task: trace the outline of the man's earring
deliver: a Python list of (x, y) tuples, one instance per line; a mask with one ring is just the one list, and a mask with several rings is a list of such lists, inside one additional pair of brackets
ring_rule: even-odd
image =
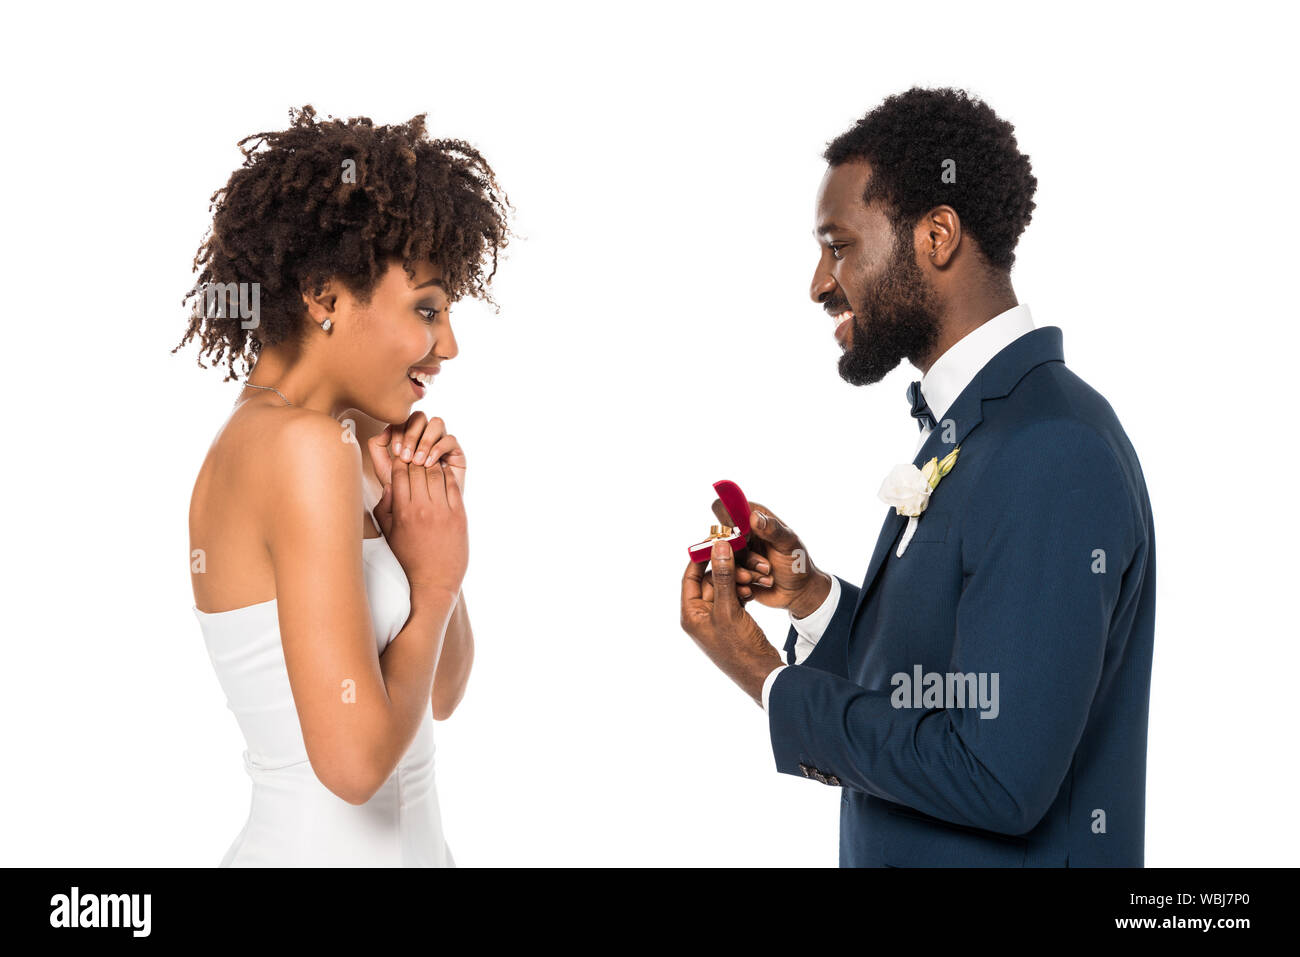
[(329, 332), (332, 326), (332, 322), (330, 318), (326, 318), (321, 325), (322, 331)]

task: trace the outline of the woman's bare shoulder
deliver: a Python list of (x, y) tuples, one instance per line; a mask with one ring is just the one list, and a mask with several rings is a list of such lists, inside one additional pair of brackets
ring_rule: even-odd
[(254, 408), (242, 407), (234, 413), (223, 429), (218, 440), (233, 439), (241, 449), (259, 455), (300, 442), (319, 443), (326, 438), (333, 443), (346, 444), (348, 440), (346, 434), (350, 427), (326, 414), (312, 409), (261, 406)]
[(313, 471), (322, 479), (349, 485), (349, 478), (358, 474), (359, 446), (346, 426), (328, 415), (314, 410), (282, 407), (245, 407), (236, 410), (215, 437), (196, 483), (196, 495), (204, 485), (235, 489), (246, 506), (261, 504), (290, 489)]

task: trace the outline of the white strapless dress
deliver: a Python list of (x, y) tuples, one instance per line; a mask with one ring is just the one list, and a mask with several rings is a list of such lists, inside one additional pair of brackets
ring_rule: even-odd
[[(346, 867), (455, 867), (455, 863), (443, 833), (435, 785), (433, 719), (428, 706), (412, 744), (381, 789), (363, 805), (351, 805), (320, 783), (309, 763), (287, 673), (279, 631), (277, 601), (272, 600), (222, 612), (206, 613), (194, 607), (212, 664), (246, 741), (243, 764), (253, 783), (249, 819), (220, 862), (220, 867)], [(383, 537), (362, 540), (364, 574), (370, 612), (380, 656), (404, 626), (410, 613), (409, 584), (399, 562)]]

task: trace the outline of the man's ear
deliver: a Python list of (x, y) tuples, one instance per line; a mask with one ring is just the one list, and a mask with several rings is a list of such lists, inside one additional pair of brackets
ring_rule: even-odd
[(920, 225), (924, 228), (923, 250), (935, 266), (942, 267), (953, 258), (962, 240), (963, 236), (959, 217), (953, 208), (945, 204), (934, 208)]

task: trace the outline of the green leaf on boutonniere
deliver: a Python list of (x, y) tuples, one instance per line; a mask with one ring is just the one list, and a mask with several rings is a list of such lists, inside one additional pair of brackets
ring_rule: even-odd
[(931, 489), (936, 488), (940, 481), (955, 465), (960, 446), (956, 446), (941, 462), (937, 457), (932, 458), (922, 469), (922, 474)]

